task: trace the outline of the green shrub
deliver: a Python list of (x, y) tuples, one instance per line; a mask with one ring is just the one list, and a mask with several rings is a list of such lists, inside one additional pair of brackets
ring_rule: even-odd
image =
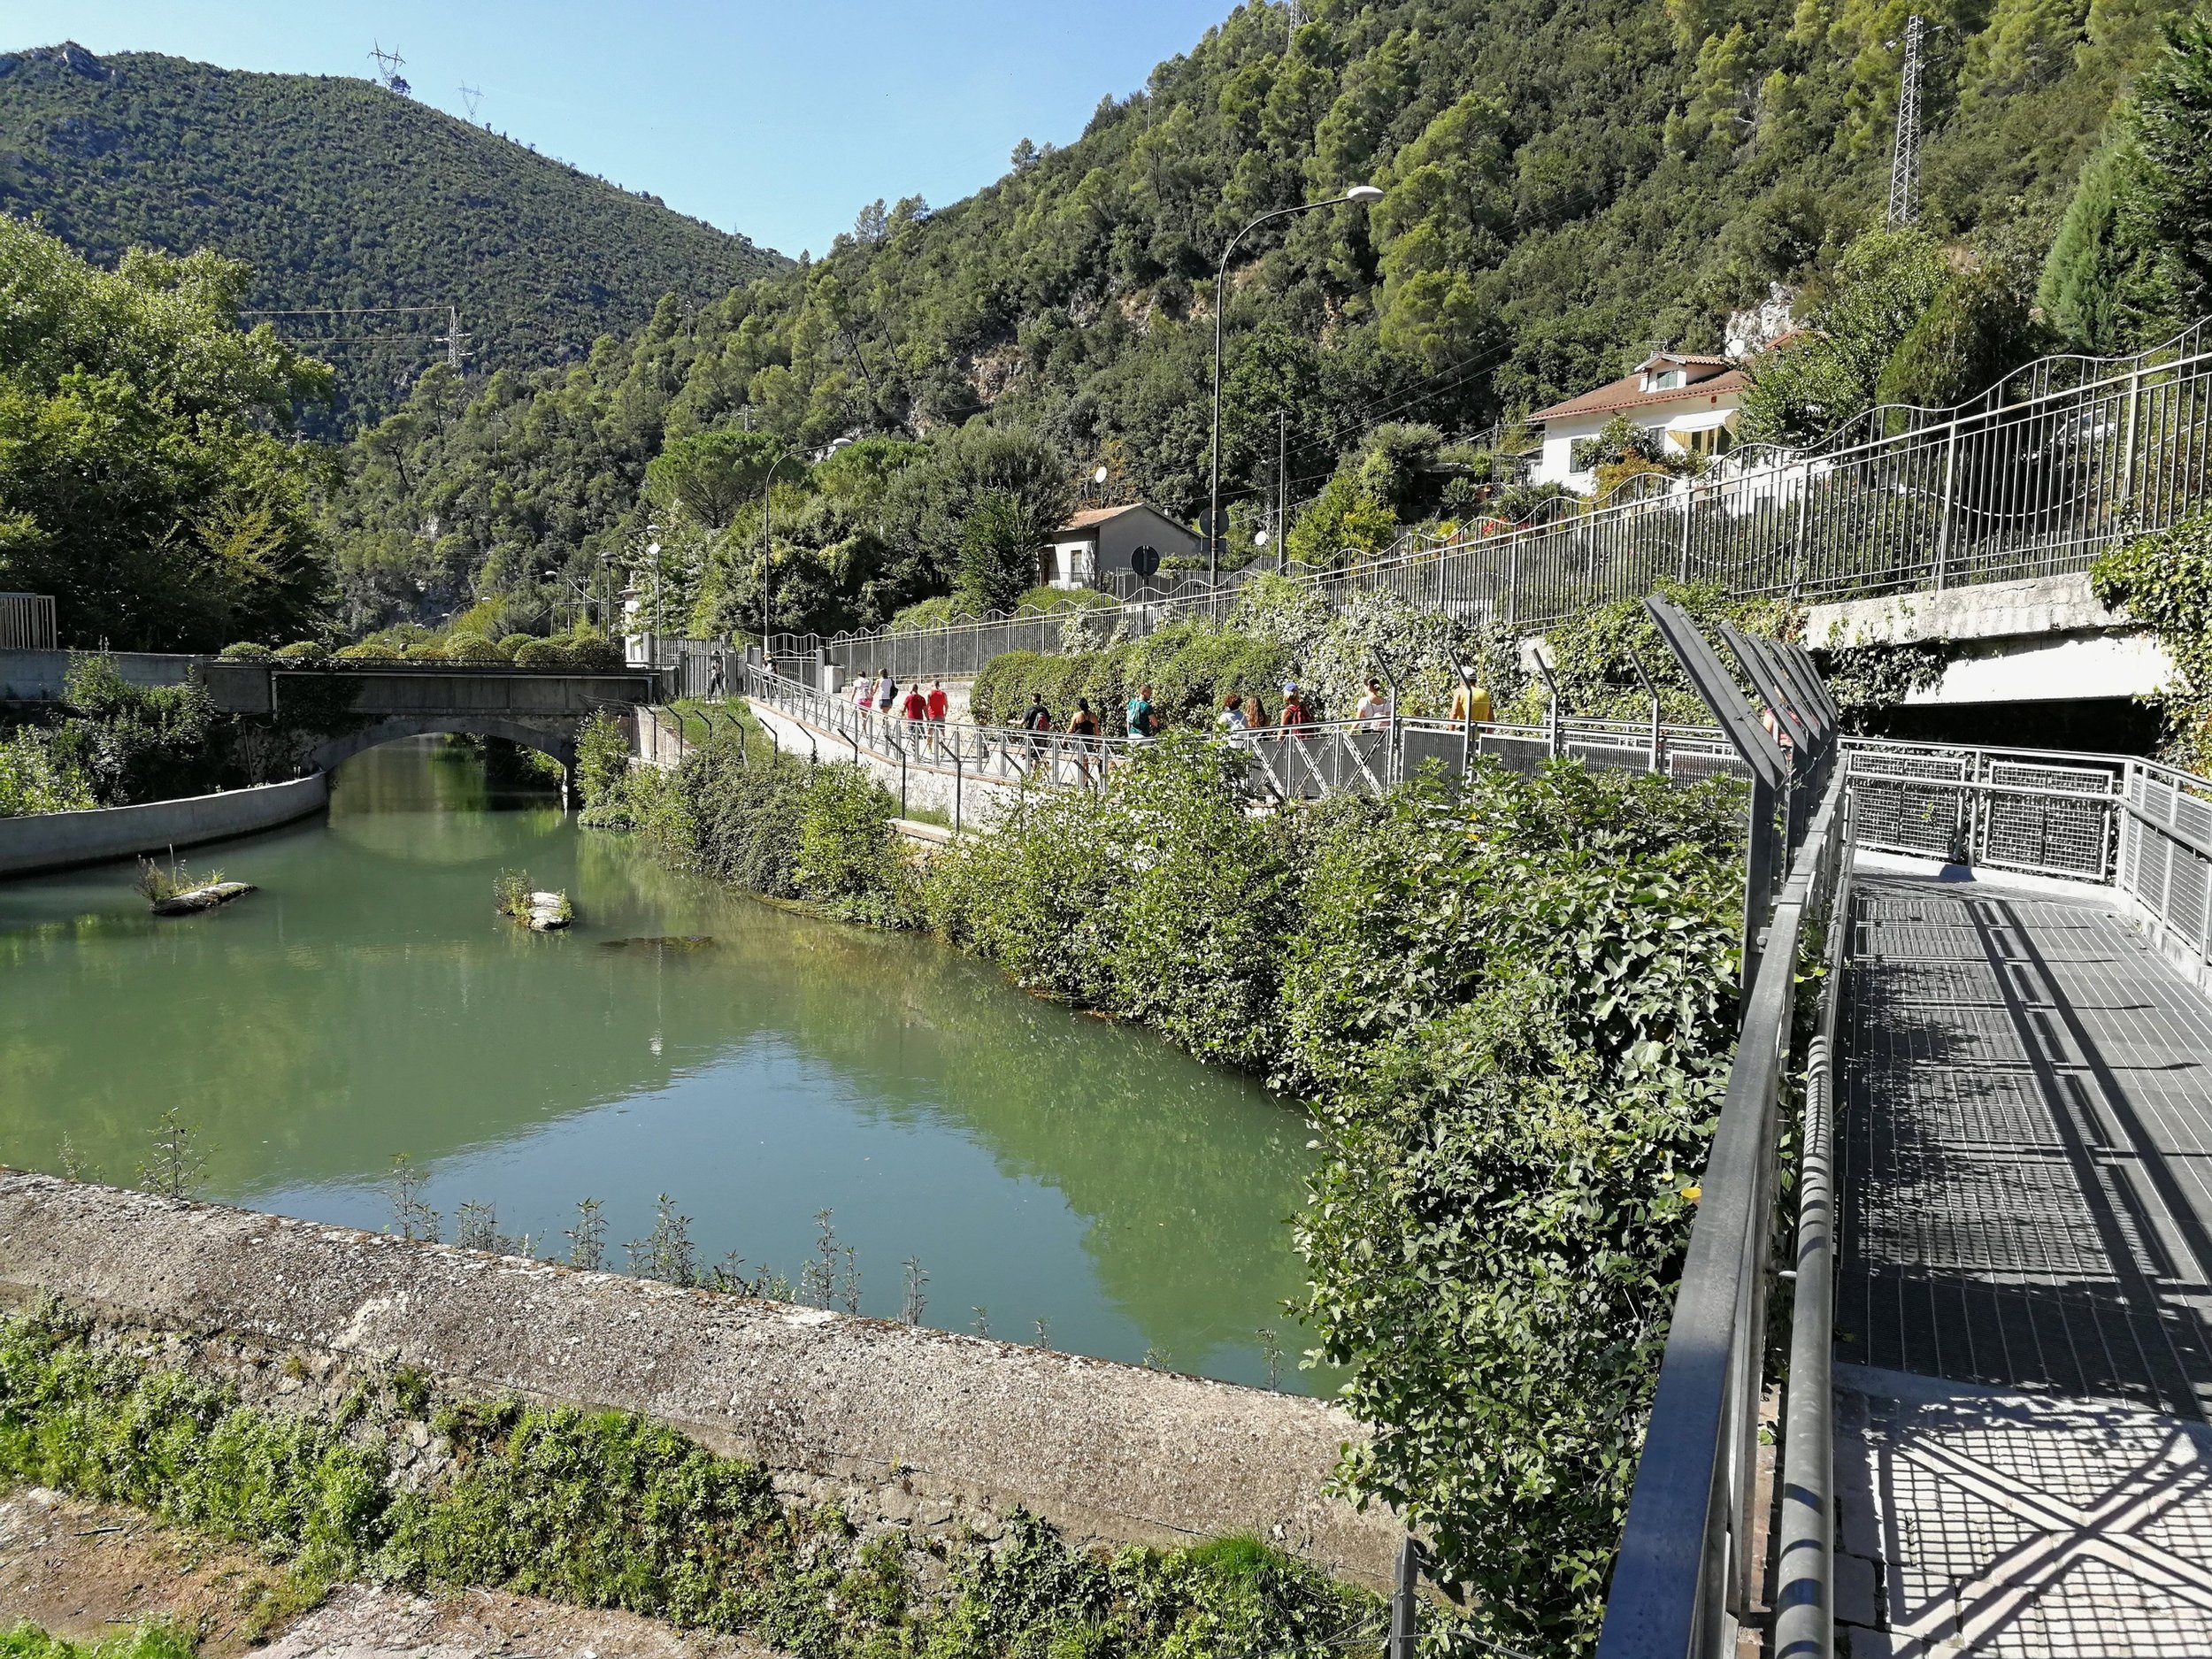
[(577, 741), (577, 784), (587, 810), (606, 799), (621, 785), (630, 770), (630, 743), (620, 720), (604, 710), (595, 711), (580, 725)]
[(595, 633), (580, 631), (564, 640), (573, 666), (581, 671), (603, 672), (619, 670), (625, 666), (624, 650), (620, 642)]
[(316, 641), (302, 641), (285, 645), (275, 651), (274, 659), (280, 662), (303, 668), (324, 666), (331, 660), (331, 653), (326, 647)]
[(507, 660), (492, 641), (480, 634), (459, 633), (448, 637), (444, 646), (446, 660), (456, 664), (501, 664)]
[(433, 664), (444, 664), (449, 660), (445, 647), (437, 641), (427, 641), (408, 646), (403, 654), (404, 661)]
[(915, 910), (899, 837), (892, 826), (897, 803), (864, 768), (847, 762), (810, 767), (799, 822), (793, 876), (800, 894), (841, 915), (887, 926), (903, 926)]
[(65, 680), (63, 725), (49, 742), (56, 763), (88, 781), (101, 805), (125, 805), (205, 793), (218, 786), (224, 763), (217, 740), (217, 716), (208, 692), (196, 676), (181, 685), (145, 688), (127, 683), (112, 657), (102, 654), (73, 655)]
[(1103, 795), (1031, 794), (989, 835), (963, 840), (932, 864), (926, 895), (933, 926), (995, 959), (1021, 985), (1160, 1028), (1193, 1053), (1262, 1071), (1311, 1103), (1325, 1156), (1298, 1233), (1312, 1280), (1303, 1313), (1325, 1360), (1351, 1372), (1346, 1400), (1378, 1432), (1345, 1466), (1354, 1488), (1397, 1504), (1478, 1594), (1479, 1628), (1516, 1646), (1575, 1650), (1589, 1641), (1624, 1514), (1693, 1209), (1684, 1194), (1701, 1167), (1733, 1043), (1741, 790), (1731, 783), (1690, 788), (1559, 763), (1532, 779), (1484, 767), (1462, 787), (1417, 782), (1378, 801), (1346, 796), (1271, 818), (1256, 817), (1217, 746), (1175, 733), (1131, 760)]
[(2124, 606), (2131, 617), (2149, 627), (2166, 649), (2177, 672), (2160, 700), (2165, 725), (2165, 756), (2176, 764), (2200, 773), (2212, 770), (2212, 514), (2199, 514), (2165, 531), (2137, 538), (2097, 557), (2089, 574), (2096, 596), (2108, 606)]
[(150, 1620), (90, 1644), (80, 1643), (56, 1637), (27, 1622), (17, 1624), (12, 1630), (0, 1630), (0, 1659), (196, 1659), (197, 1640), (189, 1630), (158, 1620)]
[(523, 648), (534, 642), (537, 636), (518, 633), (512, 633), (502, 637), (495, 641), (495, 648), (503, 657), (511, 662)]
[(941, 595), (904, 607), (894, 614), (887, 626), (891, 632), (906, 632), (946, 626), (956, 621), (970, 619), (973, 614), (956, 595)]
[(337, 662), (368, 664), (394, 663), (402, 660), (400, 649), (381, 641), (365, 641), (342, 648), (334, 654), (333, 660)]
[(549, 639), (533, 639), (518, 649), (512, 660), (516, 666), (527, 669), (551, 670), (569, 670), (576, 665), (571, 649), (564, 642)]
[(273, 660), (275, 653), (265, 644), (249, 641), (240, 641), (225, 646), (219, 654), (219, 659), (226, 662), (265, 663)]
[(57, 752), (54, 732), (26, 726), (0, 737), (0, 818), (91, 809), (98, 804), (88, 779), (73, 763)]

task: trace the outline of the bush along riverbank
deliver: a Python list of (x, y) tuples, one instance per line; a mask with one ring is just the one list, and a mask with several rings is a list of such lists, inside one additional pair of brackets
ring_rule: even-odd
[(1469, 1587), (1474, 1632), (1549, 1652), (1584, 1652), (1594, 1641), (1735, 1031), (1742, 796), (1727, 782), (1686, 787), (1560, 763), (1533, 779), (1485, 768), (1459, 787), (1424, 780), (1379, 800), (1348, 797), (1258, 817), (1220, 749), (1185, 733), (1132, 759), (1108, 791), (1025, 793), (995, 830), (918, 862), (890, 831), (891, 799), (851, 765), (810, 766), (710, 740), (667, 773), (585, 767), (593, 822), (635, 826), (681, 863), (764, 894), (882, 925), (926, 927), (993, 960), (1025, 988), (1155, 1027), (1201, 1058), (1249, 1069), (1310, 1103), (1324, 1156), (1296, 1228), (1312, 1284), (1301, 1311), (1324, 1359), (1353, 1373), (1344, 1396), (1376, 1438), (1341, 1473), (1350, 1489), (1391, 1502), (1438, 1546), (1442, 1576)]
[(274, 1412), (245, 1402), (233, 1386), (159, 1368), (133, 1345), (97, 1342), (88, 1327), (53, 1307), (0, 1322), (0, 1479), (138, 1506), (171, 1523), (265, 1551), (290, 1571), (272, 1599), (296, 1609), (342, 1580), (367, 1578), (420, 1587), (482, 1586), (756, 1638), (783, 1652), (826, 1659), (979, 1659), (1007, 1654), (1286, 1655), (1337, 1659), (1347, 1648), (1379, 1650), (1382, 1616), (1377, 1599), (1244, 1539), (1167, 1551), (1127, 1548), (1102, 1557), (1072, 1551), (1032, 1517), (1011, 1515), (997, 1536), (920, 1544), (895, 1528), (864, 1536), (836, 1509), (787, 1506), (756, 1464), (713, 1454), (676, 1432), (627, 1414), (436, 1397), (422, 1375), (401, 1368), (332, 1398), (303, 1364), (292, 1379), (309, 1409)]
[(85, 652), (71, 661), (60, 703), (8, 726), (0, 715), (0, 818), (171, 800), (255, 786), (298, 775), (307, 755), (320, 740), (357, 728), (353, 688), (338, 680), (302, 680), (288, 690), (282, 710), (270, 717), (219, 713), (205, 687), (196, 678), (176, 686), (147, 688), (126, 682), (112, 657)]

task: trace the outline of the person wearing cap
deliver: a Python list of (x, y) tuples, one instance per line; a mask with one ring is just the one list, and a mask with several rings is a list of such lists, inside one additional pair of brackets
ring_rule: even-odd
[(1309, 724), (1310, 717), (1299, 687), (1294, 681), (1284, 683), (1282, 689), (1283, 702), (1280, 711), (1279, 726), (1286, 735), (1292, 734), (1295, 730)]

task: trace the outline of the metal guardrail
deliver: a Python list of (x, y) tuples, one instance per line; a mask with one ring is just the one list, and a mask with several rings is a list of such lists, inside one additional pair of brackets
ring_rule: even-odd
[[(1747, 774), (1727, 741), (1713, 728), (1562, 718), (1542, 726), (1394, 717), (1216, 734), (1225, 747), (1247, 757), (1248, 782), (1256, 795), (1279, 801), (1313, 799), (1340, 793), (1380, 794), (1433, 763), (1455, 776), (1476, 758), (1491, 758), (1517, 770), (1531, 771), (1556, 757), (1574, 757), (1594, 767), (1656, 773), (1686, 780)], [(904, 718), (861, 709), (848, 696), (819, 691), (757, 664), (749, 664), (744, 677), (746, 694), (850, 745), (856, 760), (864, 754), (893, 764), (929, 766), (986, 782), (1100, 788), (1144, 741)]]
[[(2212, 434), (2212, 352), (2200, 323), (2162, 346), (2128, 359), (2039, 359), (1955, 410), (1875, 410), (1814, 449), (1740, 450), (1693, 480), (1642, 475), (1597, 503), (1560, 499), (1527, 523), (1486, 522), (1449, 540), (1292, 577), (1336, 606), (1362, 593), (1387, 592), (1452, 615), (1534, 631), (1609, 603), (1642, 597), (1663, 580), (1713, 580), (1740, 597), (1839, 599), (2080, 572), (2107, 545), (2174, 524), (2205, 504)], [(1065, 612), (1025, 612), (931, 629), (789, 637), (781, 644), (851, 672), (888, 671), (897, 677), (972, 673), (1003, 650), (1061, 651)], [(1224, 617), (1237, 597), (1234, 586), (1194, 590), (1179, 582), (1172, 591), (1085, 611), (1090, 637), (1140, 638), (1179, 619)]]
[(1717, 1659), (1734, 1654), (1737, 1626), (1748, 1617), (1758, 1586), (1759, 1434), (1770, 1261), (1776, 1237), (1786, 1080), (1802, 945), (1809, 930), (1829, 918), (1848, 860), (1846, 778), (1835, 774), (1809, 824), (1772, 913), (1706, 1170), (1598, 1649), (1599, 1659)]

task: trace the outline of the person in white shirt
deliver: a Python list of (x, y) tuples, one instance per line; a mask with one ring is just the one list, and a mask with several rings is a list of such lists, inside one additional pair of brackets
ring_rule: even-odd
[(1371, 679), (1366, 681), (1366, 692), (1356, 709), (1355, 718), (1362, 730), (1379, 731), (1388, 729), (1391, 715), (1391, 705), (1379, 680)]

